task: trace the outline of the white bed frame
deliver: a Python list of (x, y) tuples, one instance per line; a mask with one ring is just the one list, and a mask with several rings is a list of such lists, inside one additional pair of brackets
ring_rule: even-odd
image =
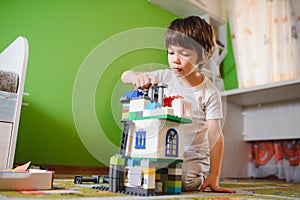
[(16, 145), (18, 130), (24, 88), (24, 84), (28, 59), (28, 43), (26, 38), (20, 36), (3, 51), (0, 55), (0, 70), (14, 72), (19, 75), (19, 84), (17, 93), (12, 93), (8, 92), (0, 91), (0, 170), (11, 168), (13, 167)]

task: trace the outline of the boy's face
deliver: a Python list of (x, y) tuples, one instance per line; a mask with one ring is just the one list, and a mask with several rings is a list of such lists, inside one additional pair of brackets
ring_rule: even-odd
[(198, 71), (197, 66), (198, 65), (197, 60), (198, 56), (196, 51), (195, 51), (178, 46), (171, 46), (167, 49), (168, 51), (168, 62), (171, 69), (177, 76), (187, 77), (189, 75)]

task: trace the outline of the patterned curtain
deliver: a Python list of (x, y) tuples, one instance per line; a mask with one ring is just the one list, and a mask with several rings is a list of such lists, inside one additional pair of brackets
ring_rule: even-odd
[(280, 179), (284, 179), (287, 181), (300, 182), (300, 139), (296, 140), (271, 141), (252, 142), (249, 151), (249, 176), (255, 178), (262, 178), (271, 176), (275, 176)]
[(243, 88), (263, 84), (300, 77), (300, 0), (226, 0), (228, 10), (228, 14), (230, 26), (233, 49), (235, 57), (239, 87)]

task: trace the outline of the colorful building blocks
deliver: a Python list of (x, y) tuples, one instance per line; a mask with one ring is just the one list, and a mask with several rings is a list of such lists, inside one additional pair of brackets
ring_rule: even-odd
[(146, 196), (162, 194), (177, 194), (181, 193), (182, 184), (181, 181), (182, 176), (183, 146), (184, 132), (180, 125), (183, 123), (191, 123), (191, 104), (179, 96), (164, 97), (164, 89), (168, 86), (159, 82), (156, 88), (149, 88), (147, 91), (135, 90), (131, 92), (126, 92), (120, 100), (123, 105), (122, 113), (123, 133), (120, 148), (120, 153), (112, 156), (110, 160), (109, 179), (109, 191), (129, 194)]

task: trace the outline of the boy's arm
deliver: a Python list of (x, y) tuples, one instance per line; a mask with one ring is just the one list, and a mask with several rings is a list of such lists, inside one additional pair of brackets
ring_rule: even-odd
[(204, 191), (206, 187), (210, 187), (212, 191), (217, 192), (225, 192), (232, 193), (237, 192), (234, 190), (220, 187), (219, 184), (219, 179), (221, 171), (222, 160), (223, 156), (224, 140), (220, 122), (219, 118), (215, 120), (208, 120), (208, 136), (210, 148), (210, 173), (206, 180), (201, 187), (200, 191)]
[(144, 89), (148, 88), (150, 85), (155, 86), (157, 85), (157, 78), (156, 76), (152, 76), (147, 73), (143, 72), (139, 72), (131, 70), (128, 70), (122, 73), (121, 79), (125, 84), (129, 84), (133, 85), (137, 88)]

